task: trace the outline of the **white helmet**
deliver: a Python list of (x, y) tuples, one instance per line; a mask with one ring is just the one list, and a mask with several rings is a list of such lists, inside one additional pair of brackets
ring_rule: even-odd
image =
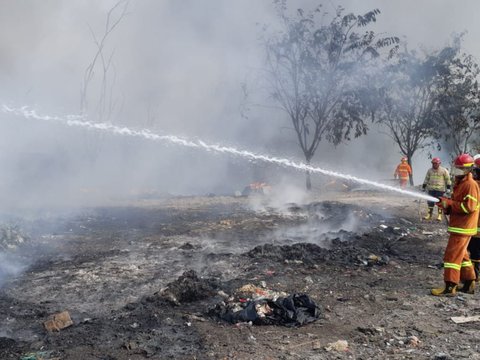
[(480, 154), (475, 154), (473, 158), (474, 158), (474, 165), (476, 168), (480, 168)]

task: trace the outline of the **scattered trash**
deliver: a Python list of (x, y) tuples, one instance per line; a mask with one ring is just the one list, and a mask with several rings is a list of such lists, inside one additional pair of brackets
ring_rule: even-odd
[(442, 353), (444, 352), (435, 354), (434, 359), (435, 360), (448, 360), (452, 358), (446, 353)]
[(451, 320), (457, 324), (472, 322), (476, 322), (480, 321), (480, 315), (475, 315), (477, 316), (465, 316), (455, 317), (451, 317)]
[(216, 293), (220, 296), (225, 299), (228, 299), (230, 296), (222, 290), (220, 290)]
[(303, 264), (303, 261), (301, 260), (294, 260), (296, 259), (292, 260), (286, 259), (283, 261), (287, 264)]
[(410, 225), (414, 224), (410, 221), (406, 219), (402, 218), (398, 219), (405, 224)]
[(360, 255), (357, 256), (357, 262), (362, 265), (366, 266), (381, 265), (385, 265), (389, 264), (390, 260), (390, 259), (387, 255), (381, 256), (383, 257), (373, 254), (369, 254), (368, 256), (364, 256)]
[(51, 357), (52, 351), (40, 351), (38, 352), (34, 352), (28, 353), (20, 357), (20, 360), (60, 360), (60, 358), (58, 357)]
[(332, 351), (343, 352), (348, 351), (348, 342), (345, 340), (338, 340), (338, 341), (331, 343), (327, 344), (327, 345), (325, 348), (325, 350), (330, 352)]
[(422, 234), (425, 235), (434, 235), (434, 232), (430, 231), (422, 231)]
[(232, 226), (234, 223), (234, 221), (230, 219), (224, 219), (219, 222), (220, 225), (224, 227), (232, 227)]
[(73, 321), (71, 320), (70, 315), (68, 311), (64, 311), (53, 315), (52, 318), (44, 322), (44, 327), (45, 327), (47, 331), (51, 332), (55, 331), (59, 331), (72, 325), (73, 325)]
[(307, 284), (313, 284), (314, 282), (312, 278), (310, 276), (306, 276), (304, 279)]
[(421, 342), (418, 337), (414, 336), (410, 336), (409, 338), (408, 336), (407, 343), (410, 345), (414, 347), (418, 347), (419, 346)]
[[(239, 299), (238, 302), (222, 303), (216, 305), (209, 313), (218, 316), (224, 320), (233, 324), (251, 322), (256, 325), (271, 325), (300, 326), (317, 320), (320, 316), (320, 310), (316, 303), (305, 294), (293, 294), (287, 297), (267, 298), (265, 294), (257, 297), (256, 289), (253, 285), (249, 284), (240, 289), (255, 290), (252, 295), (256, 296), (256, 300), (248, 299)], [(266, 291), (269, 297), (279, 293), (271, 290)]]
[(271, 186), (266, 183), (260, 182), (255, 182), (248, 185), (244, 188), (242, 192), (242, 196), (259, 195), (263, 195), (268, 194), (271, 190)]
[(241, 295), (245, 295), (247, 301), (251, 299), (256, 300), (266, 299), (275, 301), (278, 298), (283, 296), (284, 298), (288, 294), (284, 292), (279, 292), (264, 288), (266, 287), (261, 288), (256, 286), (252, 284), (246, 284), (237, 290), (237, 293)]
[(127, 341), (124, 345), (124, 346), (126, 349), (131, 351), (132, 350), (136, 350), (138, 348), (138, 344), (134, 341), (130, 340), (131, 341)]

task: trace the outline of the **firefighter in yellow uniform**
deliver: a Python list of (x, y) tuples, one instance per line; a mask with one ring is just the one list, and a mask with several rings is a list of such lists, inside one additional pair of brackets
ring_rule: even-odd
[[(447, 169), (441, 166), (440, 167), (441, 162), (440, 158), (434, 157), (431, 162), (432, 166), (427, 172), (422, 187), (424, 191), (427, 191), (430, 196), (437, 198), (443, 197), (446, 192), (451, 190), (451, 184), (450, 175)], [(427, 202), (428, 206), (428, 210), (427, 214), (424, 219), (428, 220), (432, 219), (435, 202)], [(438, 207), (438, 213), (437, 220), (442, 222), (442, 211), (441, 207)]]

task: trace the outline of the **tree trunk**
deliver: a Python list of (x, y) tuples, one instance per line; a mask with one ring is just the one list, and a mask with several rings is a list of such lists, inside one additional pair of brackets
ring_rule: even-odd
[(407, 155), (408, 160), (408, 164), (409, 164), (412, 170), (412, 174), (409, 176), (409, 180), (410, 186), (414, 187), (413, 176), (413, 172), (412, 159), (411, 161), (413, 154), (412, 154), (408, 156)]
[(309, 191), (311, 191), (312, 186), (311, 183), (311, 175), (310, 171), (306, 171), (306, 189)]
[[(311, 172), (307, 170), (306, 173), (306, 187), (307, 191), (311, 191), (312, 186), (311, 183)], [(310, 162), (311, 158), (312, 157), (306, 156), (306, 163), (309, 167), (310, 166)]]

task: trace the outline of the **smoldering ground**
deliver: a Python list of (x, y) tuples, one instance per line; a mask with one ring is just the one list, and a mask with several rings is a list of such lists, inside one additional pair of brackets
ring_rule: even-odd
[[(187, 265), (202, 275), (219, 279), (227, 291), (248, 281), (265, 281), (286, 291), (309, 290), (332, 309), (336, 320), (326, 324), (329, 331), (309, 330), (323, 336), (352, 335), (353, 349), (370, 358), (378, 357), (377, 349), (388, 350), (390, 338), (415, 334), (435, 350), (452, 345), (425, 325), (430, 319), (432, 301), (424, 298), (423, 281), (437, 277), (433, 252), (417, 248), (419, 241), (430, 241), (422, 232), (405, 235), (391, 224), (386, 235), (376, 227), (384, 215), (372, 215), (362, 208), (320, 204), (307, 205), (313, 199), (301, 191), (304, 174), (260, 166), (244, 161), (156, 143), (46, 124), (2, 114), (0, 124), (0, 206), (6, 214), (36, 211), (35, 221), (20, 223), (35, 245), (19, 253), (3, 252), (1, 273), (8, 286), (3, 288), (0, 308), (5, 319), (1, 344), (7, 353), (18, 355), (47, 346), (68, 357), (99, 351), (116, 354), (187, 356), (198, 351), (197, 344), (208, 347), (209, 332), (219, 339), (235, 339), (224, 347), (244, 351), (234, 330), (211, 321), (191, 328), (178, 310), (149, 301), (150, 297), (180, 275)], [(182, 135), (294, 159), (302, 158), (284, 115), (256, 101), (245, 114), (243, 83), (252, 84), (264, 58), (255, 23), (275, 25), (276, 17), (271, 2), (130, 1), (127, 13), (106, 42), (104, 55), (113, 57), (107, 80), (112, 109), (107, 121), (166, 134)], [(2, 104), (32, 107), (42, 113), (61, 116), (80, 113), (80, 91), (86, 70), (97, 50), (92, 34), (101, 36), (107, 13), (116, 2), (4, 2), (0, 14), (0, 49), (5, 56), (0, 60), (0, 95)], [(429, 44), (434, 36), (441, 44), (449, 32), (463, 30), (463, 19), (475, 13), (470, 6), (448, 6), (438, 13), (420, 3), (413, 14), (410, 7), (380, 2), (347, 2), (347, 10), (362, 12), (378, 6), (382, 12), (377, 25), (380, 29)], [(323, 143), (313, 163), (343, 172), (375, 179), (390, 178), (399, 156), (389, 140), (375, 132), (336, 148)], [(242, 198), (212, 196), (199, 199), (171, 195), (231, 194), (253, 181), (266, 180), (274, 188), (273, 197), (254, 203)], [(49, 314), (69, 308), (77, 325), (72, 331), (46, 336), (40, 326)], [(387, 283), (384, 275), (418, 271), (418, 263), (431, 266), (414, 282), (413, 295), (398, 294), (395, 287), (412, 289), (400, 276)], [(102, 69), (100, 65), (89, 88), (89, 116), (99, 121), (96, 99), (102, 90)], [(272, 352), (272, 341), (278, 348), (308, 342), (312, 336), (299, 332), (295, 341), (287, 331), (268, 341), (263, 350)], [(242, 338), (250, 352), (262, 334), (253, 328)], [(407, 316), (398, 321), (416, 302), (422, 307), (416, 315), (424, 324), (412, 324)], [(441, 303), (438, 310), (450, 314), (453, 306)], [(175, 346), (158, 328), (180, 340)], [(396, 256), (397, 264), (386, 265), (385, 256)], [(187, 310), (195, 314), (205, 309), (196, 304)], [(314, 350), (301, 348), (299, 358)], [(324, 183), (314, 178), (314, 185), (320, 188)], [(392, 201), (407, 206), (404, 198)], [(472, 34), (465, 40), (473, 48)], [(364, 334), (381, 334), (366, 340)], [(371, 323), (377, 313), (384, 318)], [(344, 275), (336, 269), (348, 267)], [(53, 208), (56, 215), (44, 216)], [(360, 336), (355, 326), (363, 326)]]

